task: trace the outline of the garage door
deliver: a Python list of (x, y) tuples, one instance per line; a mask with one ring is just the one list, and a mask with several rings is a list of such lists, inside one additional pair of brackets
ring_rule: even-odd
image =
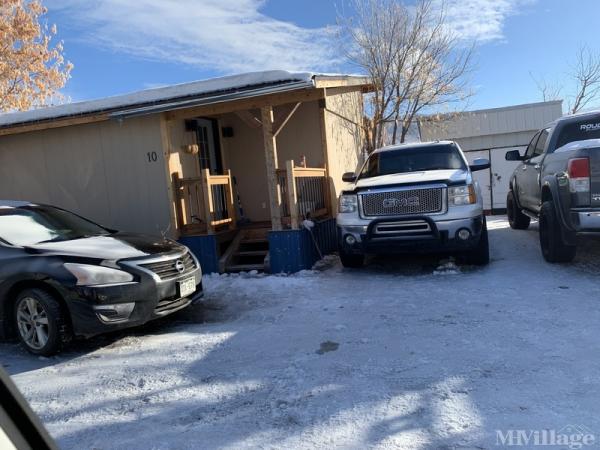
[[(483, 198), (483, 205), (485, 210), (492, 210), (492, 188), (490, 178), (490, 169), (480, 171), (474, 172), (473, 175), (475, 181), (479, 183)], [(468, 162), (471, 163), (476, 159), (483, 158), (490, 160), (490, 151), (486, 150), (479, 151), (473, 151), (465, 152)]]
[(519, 161), (505, 161), (505, 153), (512, 150), (519, 150), (523, 154), (525, 150), (526, 146), (522, 146), (518, 147), (511, 147), (494, 149), (490, 150), (491, 160), (492, 184), (491, 189), (493, 209), (506, 209), (506, 197), (508, 192), (510, 179), (515, 168), (519, 165)]

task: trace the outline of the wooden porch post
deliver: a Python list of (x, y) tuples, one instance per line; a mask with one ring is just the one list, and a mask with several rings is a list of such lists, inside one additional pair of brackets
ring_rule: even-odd
[(226, 189), (227, 193), (227, 199), (226, 197), (228, 216), (232, 221), (230, 225), (230, 229), (235, 229), (237, 220), (236, 215), (236, 208), (234, 194), (231, 172), (228, 168), (227, 173), (229, 181)]
[(214, 208), (212, 196), (212, 188), (210, 184), (210, 169), (204, 169), (201, 171), (202, 183), (202, 188), (204, 200), (204, 213), (206, 224), (207, 230), (207, 234), (214, 234), (214, 228), (212, 223), (213, 219), (213, 214)]
[(294, 173), (294, 160), (286, 161), (286, 175), (287, 181), (288, 203), (291, 221), (291, 229), (298, 229), (299, 221), (299, 217), (297, 199), (297, 195), (295, 178)]
[(175, 202), (176, 216), (177, 226), (180, 234), (185, 224), (185, 203), (183, 199), (183, 189), (180, 183), (180, 178), (178, 173), (174, 173), (172, 182), (174, 187), (175, 193)]
[(274, 132), (274, 118), (272, 106), (261, 107), (261, 118), (263, 133), (268, 185), (270, 208), (272, 227), (273, 231), (278, 231), (282, 230), (281, 213), (281, 191), (278, 182), (277, 175), (278, 163), (276, 142), (276, 138)]

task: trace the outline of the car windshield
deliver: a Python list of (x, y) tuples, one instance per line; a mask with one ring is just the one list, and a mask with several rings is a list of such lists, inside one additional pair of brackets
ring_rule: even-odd
[(53, 207), (33, 205), (19, 208), (7, 207), (0, 207), (0, 238), (9, 244), (21, 246), (27, 246), (47, 242), (53, 242), (77, 239), (85, 237), (111, 234), (108, 230), (100, 226), (67, 211)]
[(366, 178), (398, 173), (403, 173), (419, 171), (451, 169), (465, 169), (465, 163), (456, 145), (436, 145), (428, 146), (410, 147), (384, 151), (372, 154), (363, 168), (359, 178)]
[(600, 139), (600, 117), (596, 116), (594, 118), (588, 119), (565, 125), (560, 132), (557, 142), (556, 147), (557, 149), (569, 143), (577, 141), (592, 139)]

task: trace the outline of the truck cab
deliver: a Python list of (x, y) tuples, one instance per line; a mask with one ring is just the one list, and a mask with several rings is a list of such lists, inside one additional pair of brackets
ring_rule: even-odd
[(507, 213), (510, 225), (514, 229), (528, 229), (531, 219), (539, 220), (541, 250), (545, 259), (550, 262), (567, 262), (573, 260), (576, 254), (577, 236), (582, 233), (600, 233), (600, 112), (595, 112), (566, 116), (548, 125), (535, 134), (523, 155), (516, 151), (507, 152), (506, 159), (510, 161), (520, 161), (511, 178), (507, 198)]
[(473, 179), (471, 171), (489, 169), (489, 160), (477, 160), (470, 166), (457, 143), (450, 141), (437, 141), (422, 143), (390, 146), (373, 151), (357, 173), (344, 173), (343, 180), (351, 185), (340, 194), (337, 221), (340, 257), (343, 265), (349, 267), (357, 267), (362, 265), (366, 254), (422, 252), (426, 251), (455, 253), (470, 264), (487, 264), (489, 260), (487, 229), (479, 185)]

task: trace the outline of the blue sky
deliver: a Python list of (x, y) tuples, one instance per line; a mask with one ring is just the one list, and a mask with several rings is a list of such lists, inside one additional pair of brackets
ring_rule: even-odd
[[(332, 38), (336, 22), (336, 12), (343, 0), (176, 0), (46, 0), (48, 22), (56, 24), (65, 47), (67, 58), (76, 66), (64, 91), (73, 101), (102, 97), (161, 85), (197, 80), (231, 73), (278, 68), (292, 70), (357, 71), (338, 60)], [(600, 53), (600, 41), (597, 36), (600, 3), (596, 0), (448, 0), (450, 24), (468, 41), (476, 38), (478, 43), (475, 69), (471, 76), (471, 82), (477, 94), (470, 101), (470, 108), (485, 108), (540, 101), (541, 97), (530, 74), (561, 86), (565, 97), (574, 89), (566, 75), (581, 43)]]

